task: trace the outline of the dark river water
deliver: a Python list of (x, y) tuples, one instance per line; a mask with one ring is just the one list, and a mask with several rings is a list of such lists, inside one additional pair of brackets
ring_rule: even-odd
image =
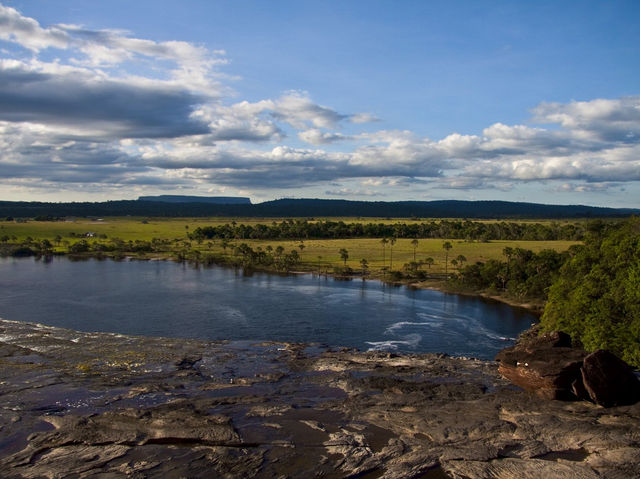
[(406, 352), (445, 352), (449, 354), (490, 359), (537, 319), (520, 309), (482, 299), (386, 285), (377, 281), (342, 281), (308, 274), (285, 276), (257, 273), (247, 276), (231, 268), (198, 268), (168, 261), (104, 261), (92, 260), (75, 262), (59, 257), (48, 263), (30, 259), (0, 259), (0, 318), (33, 322), (85, 331), (98, 331), (140, 335), (211, 339), (248, 340), (271, 340), (293, 342), (315, 342), (333, 346), (355, 347), (361, 350), (378, 349)]

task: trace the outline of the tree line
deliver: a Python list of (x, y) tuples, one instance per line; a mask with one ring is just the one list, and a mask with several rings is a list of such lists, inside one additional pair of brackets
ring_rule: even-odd
[(459, 239), (472, 241), (515, 240), (547, 241), (560, 240), (579, 241), (583, 239), (585, 228), (582, 223), (571, 223), (561, 224), (556, 222), (546, 223), (498, 222), (476, 222), (468, 220), (445, 220), (416, 223), (370, 223), (335, 221), (314, 221), (290, 219), (269, 224), (239, 224), (235, 223), (213, 226), (198, 227), (188, 235), (193, 240), (218, 239), (260, 239), (264, 240), (374, 238), (426, 238)]

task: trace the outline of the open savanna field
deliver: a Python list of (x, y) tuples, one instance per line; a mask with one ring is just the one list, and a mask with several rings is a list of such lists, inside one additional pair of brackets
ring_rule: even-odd
[[(467, 264), (492, 259), (504, 259), (503, 249), (507, 247), (528, 249), (537, 252), (546, 249), (564, 251), (577, 241), (502, 241), (494, 240), (487, 242), (466, 241), (458, 239), (430, 239), (418, 238), (418, 245), (413, 245), (411, 239), (401, 238), (391, 247), (388, 243), (384, 249), (380, 238), (283, 240), (230, 239), (226, 245), (220, 239), (206, 240), (200, 242), (189, 240), (188, 234), (199, 227), (233, 224), (270, 224), (283, 221), (277, 218), (114, 218), (110, 217), (96, 220), (80, 219), (61, 221), (32, 221), (22, 222), (6, 221), (0, 222), (0, 236), (13, 241), (21, 242), (30, 237), (35, 241), (50, 240), (55, 252), (65, 252), (70, 245), (84, 238), (88, 243), (107, 242), (117, 238), (124, 241), (150, 241), (154, 238), (167, 241), (164, 250), (137, 255), (148, 258), (170, 258), (172, 252), (187, 245), (189, 249), (213, 254), (232, 255), (235, 246), (245, 243), (255, 250), (282, 247), (285, 253), (296, 250), (301, 258), (297, 269), (311, 271), (331, 268), (344, 265), (339, 251), (345, 249), (348, 253), (347, 266), (359, 271), (361, 259), (367, 260), (370, 272), (374, 274), (384, 267), (400, 271), (404, 264), (413, 261), (426, 261), (433, 257), (433, 265), (426, 264), (421, 268), (431, 273), (444, 272), (446, 251), (442, 247), (446, 240), (453, 246), (448, 252), (448, 269), (452, 272), (451, 260), (464, 255)], [(351, 218), (321, 218), (348, 223), (397, 223), (428, 222), (429, 219), (409, 220), (405, 219)], [(552, 223), (543, 220), (535, 223)]]

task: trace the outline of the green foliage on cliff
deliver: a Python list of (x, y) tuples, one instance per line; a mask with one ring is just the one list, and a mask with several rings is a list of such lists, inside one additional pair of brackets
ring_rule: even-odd
[(542, 319), (542, 325), (545, 330), (559, 330), (567, 332), (574, 339), (579, 339), (587, 350), (608, 349), (636, 367), (640, 367), (640, 218), (632, 218), (617, 227), (609, 226), (599, 222), (592, 224), (584, 245), (570, 247), (571, 256), (561, 269), (560, 276), (550, 289), (548, 300)]

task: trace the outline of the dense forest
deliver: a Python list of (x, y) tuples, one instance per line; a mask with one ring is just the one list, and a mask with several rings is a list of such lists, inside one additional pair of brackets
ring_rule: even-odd
[(505, 261), (492, 260), (464, 266), (451, 280), (463, 288), (494, 291), (519, 299), (532, 298), (547, 299), (541, 323), (545, 331), (558, 330), (568, 333), (577, 344), (582, 344), (586, 350), (606, 349), (613, 352), (633, 366), (640, 367), (640, 218), (632, 218), (624, 222), (608, 223), (597, 221), (588, 223), (583, 245), (573, 245), (568, 251), (560, 253), (548, 249), (536, 253), (518, 248), (504, 248)]
[(560, 269), (557, 279), (549, 289), (548, 301), (542, 319), (542, 325), (547, 330), (562, 330), (581, 342), (587, 350), (608, 349), (636, 367), (640, 367), (640, 218), (633, 218), (616, 228), (602, 223), (593, 223), (583, 245), (571, 247), (569, 258)]
[(38, 216), (66, 217), (139, 216), (174, 217), (204, 217), (208, 216), (237, 217), (301, 217), (378, 217), (419, 218), (490, 218), (494, 219), (619, 217), (640, 214), (639, 209), (619, 209), (572, 205), (548, 205), (529, 203), (498, 201), (421, 201), (375, 202), (315, 199), (283, 199), (255, 204), (214, 204), (202, 202), (182, 203), (171, 203), (159, 201), (129, 200), (118, 201), (58, 203), (0, 201), (0, 217), (11, 217), (32, 218)]
[(584, 224), (576, 223), (559, 224), (555, 222), (549, 223), (483, 222), (444, 220), (438, 221), (403, 223), (370, 223), (334, 221), (322, 221), (312, 222), (304, 220), (287, 220), (280, 222), (274, 222), (270, 225), (263, 224), (251, 225), (233, 223), (217, 226), (199, 227), (190, 234), (192, 240), (219, 239), (331, 239), (356, 238), (434, 238), (459, 239), (473, 241), (508, 240), (524, 240), (539, 241), (566, 240), (581, 241), (584, 233)]
[(530, 250), (506, 247), (503, 252), (506, 261), (491, 260), (468, 265), (461, 269), (452, 280), (465, 288), (473, 290), (487, 290), (499, 292), (520, 300), (543, 300), (547, 297), (548, 289), (558, 278), (561, 267), (570, 256), (570, 250), (560, 253), (553, 250), (544, 250), (536, 254)]

